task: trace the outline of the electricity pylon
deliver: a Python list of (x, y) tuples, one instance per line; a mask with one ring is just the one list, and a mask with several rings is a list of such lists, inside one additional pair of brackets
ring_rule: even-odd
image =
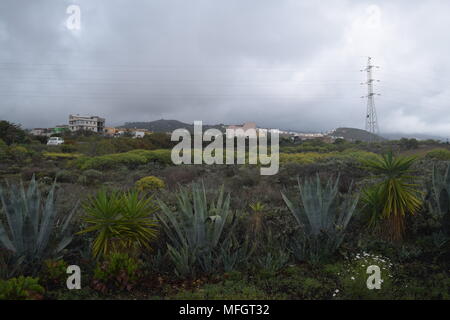
[[(368, 91), (367, 95), (361, 98), (367, 98), (367, 106), (366, 119), (365, 130), (373, 134), (377, 135), (379, 134), (379, 130), (375, 105), (375, 101), (374, 97), (377, 95), (379, 96), (380, 94), (374, 92), (373, 87), (374, 82), (380, 82), (378, 80), (373, 79), (372, 74), (372, 68), (379, 68), (379, 66), (372, 65), (372, 58), (368, 56), (368, 60), (366, 68), (360, 71), (365, 71), (367, 74), (367, 81), (362, 85), (367, 85)], [(372, 134), (369, 139), (372, 141), (374, 137)]]

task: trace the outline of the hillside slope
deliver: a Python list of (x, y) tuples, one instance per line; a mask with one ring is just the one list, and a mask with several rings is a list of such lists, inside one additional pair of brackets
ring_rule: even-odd
[(376, 135), (364, 130), (355, 128), (338, 128), (333, 131), (330, 135), (338, 137), (342, 137), (346, 140), (351, 141), (357, 141), (357, 140), (366, 142), (375, 141), (382, 141), (386, 140), (386, 139), (377, 135)]
[[(146, 122), (128, 122), (123, 125), (122, 128), (135, 129), (146, 129), (153, 132), (161, 132), (170, 133), (177, 129), (186, 129), (193, 133), (194, 125), (186, 123), (176, 120), (169, 120), (161, 119), (156, 121)], [(207, 125), (203, 124), (203, 131), (211, 128), (215, 128), (223, 131), (223, 125)]]

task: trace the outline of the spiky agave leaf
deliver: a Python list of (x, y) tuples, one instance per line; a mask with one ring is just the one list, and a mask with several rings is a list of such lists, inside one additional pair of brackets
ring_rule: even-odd
[[(54, 255), (58, 253), (70, 243), (71, 237), (69, 234), (68, 226), (74, 213), (65, 218), (64, 227), (59, 234), (54, 233), (57, 229), (55, 222), (55, 218), (57, 214), (55, 206), (55, 192), (56, 180), (53, 184), (44, 204), (42, 204), (40, 191), (37, 182), (33, 176), (26, 190), (21, 182), (20, 186), (7, 184), (9, 192), (5, 192), (0, 186), (0, 200), (2, 211), (6, 217), (9, 229), (9, 233), (0, 221), (0, 243), (7, 249), (12, 251), (17, 261), (22, 260), (28, 264), (40, 261), (48, 256)], [(49, 242), (53, 238), (58, 241), (55, 250), (50, 250)]]
[[(204, 185), (193, 184), (191, 188), (180, 188), (177, 197), (177, 208), (175, 211), (170, 208), (161, 200), (158, 201), (160, 209), (158, 217), (170, 240), (171, 244), (171, 251), (180, 253), (187, 250), (192, 253), (195, 253), (195, 258), (189, 267), (190, 271), (195, 272), (196, 265), (206, 272), (210, 272), (213, 267), (214, 256), (220, 253), (222, 248), (227, 244), (231, 236), (231, 231), (226, 235), (222, 234), (226, 225), (230, 226), (230, 230), (234, 224), (234, 220), (230, 221), (231, 214), (230, 205), (230, 195), (224, 195), (223, 187), (218, 191), (217, 199), (208, 201)], [(172, 259), (176, 259), (177, 255), (172, 255)], [(179, 274), (183, 270), (178, 270)], [(175, 266), (178, 264), (174, 262)]]
[(283, 192), (282, 196), (287, 206), (296, 219), (301, 229), (299, 234), (293, 242), (297, 248), (293, 250), (299, 252), (298, 256), (302, 258), (313, 260), (328, 256), (334, 252), (339, 246), (343, 240), (346, 228), (356, 208), (359, 196), (350, 196), (340, 202), (339, 200), (338, 187), (339, 177), (334, 181), (330, 178), (323, 187), (318, 174), (315, 179), (305, 179), (303, 183), (298, 180), (299, 195), (299, 205), (295, 205)]

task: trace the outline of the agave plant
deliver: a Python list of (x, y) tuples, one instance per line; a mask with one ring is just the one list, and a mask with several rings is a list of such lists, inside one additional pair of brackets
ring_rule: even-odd
[(165, 231), (170, 240), (168, 247), (169, 255), (175, 266), (176, 272), (181, 275), (194, 274), (199, 267), (203, 272), (208, 273), (212, 271), (226, 260), (227, 262), (234, 261), (231, 251), (232, 232), (225, 234), (223, 232), (225, 228), (231, 229), (235, 223), (230, 208), (230, 195), (224, 196), (223, 188), (220, 189), (217, 199), (208, 202), (205, 187), (193, 184), (191, 190), (185, 188), (180, 190), (177, 196), (178, 204), (176, 211), (171, 210), (164, 202), (158, 201), (161, 211), (158, 216)]
[[(41, 193), (34, 176), (26, 190), (22, 184), (18, 185), (7, 185), (9, 192), (0, 187), (0, 192), (1, 210), (7, 223), (7, 228), (0, 220), (0, 242), (2, 246), (13, 253), (16, 262), (21, 261), (28, 265), (41, 262), (44, 258), (57, 255), (71, 242), (73, 236), (70, 232), (69, 228), (69, 224), (75, 211), (75, 209), (70, 213), (58, 228), (57, 213), (55, 205), (55, 191), (56, 181), (52, 186), (46, 198), (45, 202), (42, 202)], [(58, 240), (55, 246), (50, 245), (50, 240)]]
[(359, 196), (346, 197), (341, 202), (338, 191), (339, 177), (334, 182), (330, 178), (324, 186), (323, 186), (317, 173), (316, 179), (307, 179), (302, 183), (298, 179), (298, 185), (300, 196), (300, 205), (296, 206), (286, 195), (282, 193), (283, 198), (290, 211), (291, 211), (300, 227), (300, 232), (293, 242), (294, 255), (300, 260), (308, 260), (311, 262), (316, 262), (333, 254), (340, 245), (344, 237), (346, 228), (351, 218), (355, 211)]
[[(367, 168), (373, 172), (377, 178), (382, 180), (366, 192), (372, 195), (371, 199), (365, 198), (365, 203), (367, 208), (372, 211), (372, 223), (376, 223), (381, 221), (386, 223), (387, 228), (386, 232), (389, 237), (394, 240), (400, 240), (404, 232), (404, 218), (406, 214), (415, 214), (420, 208), (422, 204), (420, 188), (414, 181), (414, 177), (410, 176), (411, 167), (415, 160), (413, 157), (394, 157), (393, 153), (389, 152), (381, 157), (373, 160), (368, 160), (364, 162)], [(375, 196), (379, 199), (374, 204)]]
[(125, 192), (127, 193), (113, 192), (108, 193), (106, 190), (101, 190), (94, 196), (89, 198), (83, 205), (86, 215), (81, 218), (89, 226), (78, 233), (81, 234), (93, 232), (96, 236), (92, 245), (92, 252), (95, 257), (99, 258), (111, 252), (117, 252), (125, 250), (131, 250), (143, 248), (149, 248), (151, 241), (157, 237), (157, 223), (154, 214), (157, 210), (152, 198), (141, 198), (138, 191)]
[(432, 190), (431, 195), (433, 201), (429, 202), (430, 212), (436, 213), (438, 217), (442, 222), (443, 227), (446, 234), (450, 235), (450, 165), (448, 165), (443, 175), (439, 171), (435, 166), (433, 166), (432, 175)]

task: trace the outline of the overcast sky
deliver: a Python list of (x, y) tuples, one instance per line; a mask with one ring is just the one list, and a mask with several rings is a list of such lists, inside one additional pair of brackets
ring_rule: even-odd
[[(375, 86), (381, 96), (375, 98), (380, 132), (426, 133), (450, 136), (450, 40), (450, 1), (358, 1), (244, 0), (35, 0), (0, 0), (0, 118), (19, 123), (28, 128), (65, 124), (70, 113), (93, 114), (106, 117), (108, 125), (117, 125), (129, 121), (150, 121), (164, 118), (191, 122), (198, 119), (211, 124), (220, 123), (235, 124), (251, 121), (267, 127), (324, 131), (343, 126), (364, 128), (366, 102), (360, 97), (366, 94), (366, 87), (360, 85), (367, 76), (361, 71), (370, 55), (380, 68), (375, 70), (374, 77), (382, 81)], [(80, 5), (81, 13), (81, 30), (68, 30), (66, 23), (68, 16), (66, 9), (70, 4)]]

